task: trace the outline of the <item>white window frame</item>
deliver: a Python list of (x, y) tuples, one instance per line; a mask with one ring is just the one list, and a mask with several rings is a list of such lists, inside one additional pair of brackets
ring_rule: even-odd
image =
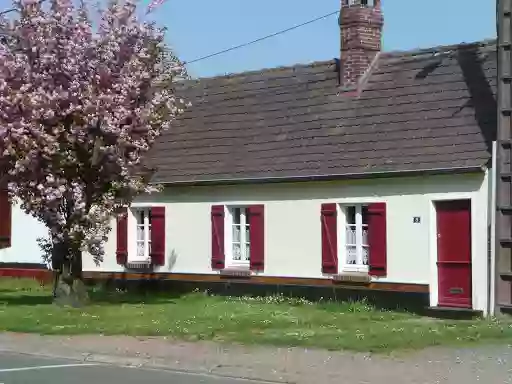
[[(371, 251), (369, 244), (363, 244), (363, 227), (369, 228), (367, 224), (363, 224), (362, 208), (369, 205), (365, 203), (348, 203), (346, 204), (338, 204), (338, 226), (339, 250), (339, 254), (341, 257), (340, 264), (341, 272), (350, 272), (369, 273), (369, 265), (363, 265), (363, 248), (367, 247), (370, 253)], [(348, 224), (348, 217), (347, 212), (350, 207), (355, 207), (355, 223), (356, 233), (356, 244), (347, 244), (347, 227), (352, 224)], [(350, 245), (356, 245), (356, 254), (357, 264), (347, 264), (348, 256), (347, 247)]]
[[(150, 264), (151, 262), (150, 250), (151, 236), (151, 227), (150, 220), (151, 208), (143, 206), (136, 206), (130, 208), (128, 211), (128, 257), (127, 263), (132, 264)], [(138, 253), (138, 242), (137, 231), (140, 226), (143, 226), (144, 234), (144, 254), (139, 256)], [(139, 223), (138, 219), (140, 212), (144, 212), (144, 216), (143, 223)]]
[[(244, 256), (246, 251), (246, 243), (250, 245), (250, 239), (246, 239), (245, 226), (249, 225), (248, 218), (248, 214), (249, 206), (243, 205), (227, 205), (225, 208), (225, 245), (226, 267), (249, 268), (250, 266), (250, 260), (244, 260)], [(240, 238), (241, 260), (234, 260), (233, 245), (233, 240), (234, 212), (237, 208), (241, 210), (240, 225)], [(249, 234), (250, 232), (250, 226), (249, 228)]]

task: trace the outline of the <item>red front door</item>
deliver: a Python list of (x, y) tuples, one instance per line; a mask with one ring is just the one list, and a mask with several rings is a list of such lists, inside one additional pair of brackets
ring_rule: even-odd
[(472, 308), (472, 302), (471, 234), (471, 200), (454, 200), (452, 201), (442, 201), (436, 203), (437, 218), (438, 284), (438, 306), (443, 307), (451, 307)]

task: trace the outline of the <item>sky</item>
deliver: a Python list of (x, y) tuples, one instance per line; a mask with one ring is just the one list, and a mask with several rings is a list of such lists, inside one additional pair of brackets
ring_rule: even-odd
[[(339, 10), (340, 0), (167, 0), (147, 17), (154, 20), (160, 25), (168, 28), (167, 41), (183, 61), (188, 61), (250, 41)], [(495, 37), (496, 0), (382, 0), (385, 21), (383, 43), (384, 51), (405, 50), (465, 42), (472, 42)], [(189, 64), (188, 70), (191, 77), (205, 77), (331, 59), (339, 56), (340, 42), (337, 14), (270, 39), (214, 57)], [(10, 0), (0, 0), (0, 9), (10, 8)], [(148, 5), (150, 0), (139, 0)]]
[[(168, 41), (182, 60), (188, 61), (288, 28), (340, 9), (340, 0), (180, 0), (166, 0), (151, 17), (160, 24), (168, 27)], [(385, 21), (383, 42), (384, 50), (404, 50), (465, 42), (470, 42), (496, 37), (496, 0), (382, 0)], [(194, 77), (204, 77), (330, 59), (338, 56), (340, 43), (337, 15), (333, 16), (273, 38), (212, 58), (193, 63), (188, 66), (189, 74)]]

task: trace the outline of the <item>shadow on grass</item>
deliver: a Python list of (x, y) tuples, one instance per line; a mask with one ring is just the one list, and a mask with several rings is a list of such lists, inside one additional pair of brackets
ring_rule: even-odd
[[(146, 291), (135, 291), (113, 290), (99, 286), (94, 286), (88, 288), (89, 301), (88, 305), (101, 305), (99, 306), (130, 304), (158, 305), (165, 304), (174, 304), (176, 300), (182, 297), (183, 293), (167, 292), (163, 293)], [(15, 306), (24, 306), (47, 305), (54, 303), (54, 299), (50, 289), (45, 290), (19, 289), (0, 289), (0, 305)]]
[[(339, 289), (309, 286), (279, 286), (239, 283), (231, 281), (218, 283), (184, 282), (145, 280), (130, 280), (118, 279), (97, 281), (91, 280), (85, 281), (90, 299), (88, 305), (95, 306), (138, 305), (172, 305), (184, 301), (202, 301), (208, 296), (216, 296), (220, 300), (224, 300), (228, 297), (258, 297), (267, 299), (256, 300), (264, 304), (277, 304), (282, 301), (287, 305), (301, 306), (303, 299), (315, 304), (317, 308), (332, 313), (354, 312), (391, 311), (402, 313), (422, 314), (422, 310), (428, 302), (428, 294), (415, 294), (396, 292), (389, 293), (376, 291), (371, 292), (354, 289)], [(0, 286), (0, 304), (14, 306), (45, 305), (53, 303), (50, 286), (42, 287), (34, 282), (24, 281), (14, 285)], [(275, 300), (276, 295), (285, 299)]]
[(52, 295), (44, 296), (38, 296), (22, 294), (17, 295), (13, 296), (2, 296), (0, 293), (0, 305), (15, 306), (26, 306), (43, 305), (47, 305), (52, 304), (53, 300)]
[(102, 282), (94, 281), (89, 281), (89, 295), (92, 304), (100, 305), (123, 304), (143, 304), (148, 305), (157, 304), (174, 304), (176, 300), (188, 295), (191, 291), (178, 290), (168, 286), (162, 281), (140, 280), (133, 280), (107, 281)]
[[(410, 313), (423, 316), (430, 300), (427, 293), (373, 291), (331, 287), (279, 285), (268, 285), (241, 283), (235, 281), (221, 282), (152, 280), (135, 280), (117, 279), (98, 281), (90, 280), (89, 283), (94, 292), (91, 296), (94, 302), (98, 304), (126, 303), (133, 304), (141, 303), (148, 304), (157, 304), (172, 303), (177, 299), (193, 296), (198, 297), (204, 296), (231, 297), (269, 297), (280, 295), (293, 299), (299, 299), (297, 303), (299, 305), (300, 299), (311, 301), (331, 312), (339, 312), (345, 310), (339, 303), (348, 303), (361, 302), (369, 305), (379, 311), (393, 311), (401, 313)], [(361, 309), (353, 309), (357, 312)]]
[(179, 299), (182, 295), (169, 293), (164, 295), (160, 294), (147, 294), (124, 292), (105, 292), (91, 291), (90, 296), (91, 304), (98, 305), (127, 304), (143, 304), (148, 305), (171, 304), (175, 303), (175, 299)]
[[(130, 304), (158, 305), (165, 304), (174, 304), (177, 302), (170, 297), (154, 297), (138, 295), (108, 295), (92, 293), (90, 296), (90, 301), (88, 305), (101, 305), (99, 306)], [(54, 303), (54, 300), (51, 294), (43, 296), (33, 296), (24, 294), (22, 295), (2, 296), (0, 293), (0, 306), (4, 305), (11, 306), (25, 306), (46, 305), (50, 305)]]

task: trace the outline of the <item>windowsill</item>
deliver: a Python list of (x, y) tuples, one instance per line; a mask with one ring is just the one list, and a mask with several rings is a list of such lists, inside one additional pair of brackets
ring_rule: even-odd
[(127, 262), (127, 263), (134, 264), (150, 264), (151, 262), (151, 257), (147, 257), (149, 258), (132, 259), (128, 259)]
[(152, 266), (151, 259), (142, 259), (140, 260), (128, 260), (125, 265), (126, 268), (133, 269), (144, 269), (151, 268)]
[(241, 277), (248, 277), (251, 275), (251, 271), (249, 265), (232, 265), (231, 266), (227, 266), (223, 269), (219, 271), (222, 276)]
[(367, 284), (371, 282), (371, 278), (367, 271), (343, 271), (342, 273), (338, 274), (332, 276), (332, 280), (336, 282), (346, 283), (350, 283)]
[(347, 273), (368, 274), (369, 272), (369, 268), (368, 266), (356, 265), (347, 264), (342, 266), (342, 273)]

